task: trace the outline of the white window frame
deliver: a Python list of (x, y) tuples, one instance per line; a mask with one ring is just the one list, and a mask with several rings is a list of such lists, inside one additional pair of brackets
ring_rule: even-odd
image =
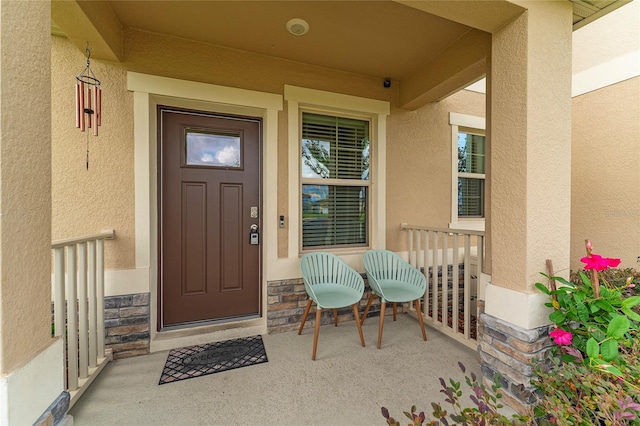
[[(367, 194), (367, 207), (366, 205), (367, 227), (366, 232), (367, 236), (365, 245), (355, 243), (335, 246), (313, 246), (305, 248), (302, 240), (304, 236), (302, 231), (300, 235), (300, 242), (301, 252), (317, 251), (324, 250), (328, 251), (341, 250), (347, 248), (357, 248), (361, 249), (370, 247), (371, 226), (370, 219), (371, 204), (370, 199), (372, 179), (371, 178), (372, 171), (371, 162), (369, 166), (369, 179), (364, 180), (360, 179), (320, 178), (306, 178), (302, 176), (302, 161), (300, 167), (301, 182), (300, 189), (305, 185), (347, 186), (360, 188), (365, 186)], [(331, 111), (312, 109), (300, 107), (300, 121), (305, 113), (317, 114), (329, 117), (353, 119), (366, 122), (369, 129), (369, 150), (370, 160), (372, 160), (372, 151), (371, 144), (373, 140), (371, 136), (372, 132), (372, 124), (370, 116), (362, 116), (348, 115)]]
[(370, 173), (369, 216), (368, 221), (369, 245), (365, 247), (331, 248), (330, 251), (340, 254), (354, 254), (361, 253), (368, 249), (385, 247), (386, 221), (385, 209), (386, 199), (386, 119), (390, 112), (389, 102), (293, 86), (285, 85), (283, 98), (287, 101), (288, 117), (288, 145), (289, 199), (288, 258), (298, 258), (302, 253), (301, 211), (302, 207), (300, 122), (301, 118), (301, 110), (343, 116), (366, 119), (370, 121), (370, 148), (371, 152)]
[[(485, 227), (485, 218), (472, 218), (458, 217), (458, 180), (459, 176), (458, 169), (458, 135), (459, 131), (467, 131), (474, 134), (474, 130), (479, 134), (485, 135), (486, 127), (486, 120), (482, 117), (450, 112), (449, 117), (449, 123), (451, 127), (451, 161), (452, 169), (451, 189), (452, 193), (451, 200), (451, 221), (449, 224), (449, 229), (472, 230), (484, 231)], [(466, 177), (482, 177), (486, 180), (486, 175), (465, 174)]]

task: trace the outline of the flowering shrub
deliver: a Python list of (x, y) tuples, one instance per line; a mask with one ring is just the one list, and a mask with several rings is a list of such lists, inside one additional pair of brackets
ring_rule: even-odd
[[(550, 296), (550, 301), (546, 305), (554, 309), (549, 318), (557, 327), (549, 333), (557, 346), (543, 359), (534, 366), (535, 377), (532, 381), (541, 394), (535, 415), (546, 415), (559, 424), (573, 425), (592, 424), (640, 424), (640, 406), (637, 402), (640, 396), (640, 366), (638, 362), (640, 346), (636, 339), (640, 324), (640, 315), (632, 309), (640, 304), (640, 296), (625, 297), (624, 291), (634, 286), (631, 280), (624, 280), (624, 286), (612, 286), (598, 274), (620, 265), (620, 259), (608, 258), (592, 253), (592, 244), (587, 240), (587, 256), (582, 258), (585, 270), (578, 273), (579, 280), (568, 281), (560, 277), (551, 277), (544, 274), (552, 284), (550, 289), (540, 283), (535, 284), (539, 290)], [(563, 285), (555, 289), (555, 280)], [(590, 278), (585, 271), (592, 272)]]
[[(500, 392), (501, 385), (498, 377), (494, 377), (493, 385), (489, 388), (479, 382), (476, 374), (472, 372), (465, 376), (465, 381), (471, 392), (469, 399), (473, 402), (472, 406), (463, 408), (461, 401), (463, 394), (460, 383), (450, 379), (448, 385), (443, 378), (439, 378), (441, 387), (440, 393), (445, 395), (445, 400), (451, 407), (451, 413), (444, 409), (440, 403), (431, 402), (433, 420), (427, 420), (424, 411), (417, 413), (416, 407), (412, 406), (409, 412), (405, 411), (404, 415), (410, 420), (409, 426), (443, 425), (468, 425), (489, 426), (498, 425), (502, 426), (513, 425), (527, 425), (532, 423), (529, 417), (515, 415), (508, 417), (499, 413), (499, 409), (503, 407), (501, 403), (502, 394)], [(389, 426), (400, 426), (400, 422), (391, 416), (387, 408), (381, 407), (381, 413)], [(463, 373), (467, 373), (465, 366), (459, 362), (459, 367)]]
[[(551, 290), (541, 283), (535, 284), (538, 289), (551, 297), (551, 301), (545, 305), (555, 309), (549, 318), (557, 327), (550, 335), (560, 345), (573, 345), (579, 353), (569, 349), (568, 354), (577, 358), (586, 356), (591, 364), (620, 376), (620, 370), (610, 363), (616, 359), (621, 346), (629, 347), (632, 337), (638, 330), (640, 315), (631, 309), (640, 303), (640, 296), (623, 297), (622, 289), (611, 286), (603, 280), (605, 286), (600, 286), (599, 272), (611, 265), (619, 265), (620, 259), (605, 258), (591, 253), (588, 248), (588, 255), (580, 260), (585, 264), (585, 270), (592, 270), (592, 280), (584, 272), (580, 273), (582, 284), (577, 285), (560, 277), (546, 277), (564, 285)], [(569, 343), (560, 343), (556, 336), (562, 336), (561, 341)], [(571, 336), (566, 338), (568, 332)]]
[[(592, 253), (592, 245), (587, 240), (587, 255), (580, 260), (586, 265), (571, 281), (558, 277), (542, 274), (550, 280), (551, 288), (539, 283), (535, 286), (551, 299), (546, 305), (554, 309), (549, 318), (556, 327), (548, 334), (556, 345), (541, 358), (534, 361), (532, 383), (537, 390), (537, 404), (533, 411), (534, 416), (514, 416), (510, 418), (499, 413), (501, 397), (499, 377), (495, 377), (491, 389), (479, 383), (474, 373), (464, 378), (471, 391), (470, 398), (474, 405), (464, 409), (461, 403), (462, 393), (460, 383), (450, 379), (448, 384), (440, 378), (441, 390), (451, 407), (451, 413), (444, 409), (441, 404), (432, 402), (432, 420), (428, 420), (424, 411), (417, 412), (416, 407), (404, 413), (411, 426), (436, 425), (530, 425), (640, 425), (640, 340), (636, 338), (640, 328), (640, 314), (634, 310), (640, 308), (640, 296), (635, 296), (635, 286), (640, 283), (640, 276), (634, 271), (632, 277), (624, 278), (620, 272), (612, 269), (620, 265), (620, 259), (608, 258)], [(387, 409), (383, 407), (382, 414), (388, 425), (399, 426), (400, 422), (392, 417)], [(617, 285), (613, 285), (604, 277), (615, 277)], [(555, 282), (563, 284), (556, 289)]]
[[(640, 396), (637, 389), (630, 383), (621, 380), (615, 376), (591, 367), (583, 362), (562, 362), (560, 358), (549, 352), (545, 358), (534, 364), (534, 375), (532, 382), (539, 392), (537, 405), (534, 410), (535, 416), (540, 419), (539, 424), (552, 424), (574, 426), (606, 424), (613, 425), (636, 425), (640, 424), (637, 402)], [(637, 359), (640, 351), (636, 350), (621, 353), (620, 358), (625, 360), (626, 367), (622, 369), (624, 376), (630, 377), (638, 373)]]

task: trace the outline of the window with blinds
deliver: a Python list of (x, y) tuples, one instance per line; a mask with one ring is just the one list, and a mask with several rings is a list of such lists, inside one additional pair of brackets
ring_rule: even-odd
[(476, 218), (480, 218), (484, 217), (484, 195), (485, 173), (485, 136), (462, 131), (458, 131), (458, 217)]
[(307, 112), (302, 112), (301, 147), (302, 219), (302, 249), (356, 246), (368, 246), (368, 225), (370, 145), (369, 121)]

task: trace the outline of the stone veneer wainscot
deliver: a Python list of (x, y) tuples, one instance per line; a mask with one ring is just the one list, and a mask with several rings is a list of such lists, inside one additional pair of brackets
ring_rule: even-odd
[(144, 293), (126, 295), (105, 297), (105, 346), (113, 350), (114, 359), (126, 358), (139, 355), (150, 354), (150, 293)]

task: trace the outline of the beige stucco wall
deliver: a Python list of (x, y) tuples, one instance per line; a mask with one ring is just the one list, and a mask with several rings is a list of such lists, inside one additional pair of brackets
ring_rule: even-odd
[[(126, 70), (206, 83), (283, 94), (285, 84), (293, 85), (389, 101), (391, 90), (382, 88), (382, 82), (376, 78), (334, 71), (160, 35), (128, 29), (124, 32), (126, 58), (122, 64), (110, 64), (92, 60), (92, 70), (102, 80), (103, 96), (103, 124), (98, 138), (90, 137), (90, 166), (88, 172), (84, 167), (86, 135), (74, 128), (73, 77), (83, 69), (85, 62), (84, 56), (65, 38), (53, 37), (52, 60), (53, 90), (53, 187), (53, 218), (54, 238), (63, 238), (91, 233), (107, 228), (116, 229), (116, 240), (106, 245), (106, 268), (111, 269), (122, 269), (135, 267), (134, 238), (133, 102), (131, 93), (126, 91)], [(287, 185), (288, 176), (286, 106), (279, 116), (278, 179), (278, 215), (288, 215)], [(287, 252), (287, 231), (278, 229), (279, 255), (284, 258)]]
[[(117, 239), (105, 242), (105, 264), (107, 269), (126, 269), (135, 267), (134, 179), (133, 108), (133, 96), (126, 88), (126, 73), (122, 65), (91, 61), (91, 69), (101, 82), (102, 94), (102, 124), (99, 128), (99, 137), (94, 137), (92, 131), (82, 132), (75, 127), (75, 102), (74, 93), (75, 77), (86, 67), (86, 56), (65, 38), (53, 36), (51, 40), (52, 146), (51, 160), (52, 170), (52, 239), (57, 240), (93, 234), (105, 229), (115, 229)], [(87, 133), (89, 136), (89, 169), (86, 168)]]
[(407, 233), (400, 230), (400, 223), (447, 228), (451, 218), (452, 174), (452, 163), (451, 158), (452, 142), (451, 127), (449, 123), (449, 113), (453, 112), (481, 117), (485, 116), (485, 94), (468, 91), (461, 91), (443, 100), (426, 105), (413, 112), (394, 108), (387, 122), (387, 227), (386, 240), (388, 249), (394, 251), (407, 251)]
[(640, 47), (640, 1), (635, 0), (573, 32), (573, 74), (577, 74), (595, 66), (637, 51)]
[(607, 257), (618, 257), (622, 259), (621, 267), (638, 267), (640, 252), (640, 155), (640, 76), (573, 98), (572, 155), (572, 183), (571, 266), (573, 270), (583, 265), (578, 261), (585, 254), (584, 239), (591, 239), (594, 245), (594, 252)]
[[(50, 50), (48, 30), (25, 30), (25, 15), (37, 23), (50, 21), (50, 11), (48, 2), (2, 2), (0, 4), (0, 41), (2, 45), (2, 59), (0, 63), (0, 328), (0, 377), (5, 377), (21, 367), (52, 343), (50, 332), (50, 242), (51, 228), (50, 157), (51, 144), (50, 129), (49, 64)], [(0, 418), (6, 418), (7, 413), (0, 413)]]
[[(134, 256), (132, 104), (130, 94), (125, 91), (126, 69), (136, 72), (281, 94), (286, 84), (388, 101), (397, 105), (398, 85), (394, 83), (390, 89), (385, 89), (378, 78), (339, 72), (135, 30), (127, 29), (125, 33), (125, 60), (121, 66), (93, 61), (92, 68), (98, 77), (103, 79), (104, 111), (103, 125), (98, 138), (90, 137), (90, 165), (88, 173), (84, 167), (86, 135), (73, 127), (73, 77), (84, 65), (84, 56), (66, 39), (54, 37), (52, 59), (54, 71), (53, 95), (54, 103), (54, 186), (54, 236), (60, 238), (110, 228), (116, 229), (117, 237), (107, 249), (107, 269), (132, 268), (135, 264)], [(453, 112), (484, 116), (484, 100), (481, 94), (465, 91), (437, 103), (427, 105), (413, 112), (394, 108), (387, 122), (387, 246), (393, 250), (406, 250), (406, 236), (398, 229), (401, 222), (446, 226), (450, 219), (451, 191), (451, 136), (447, 113)], [(289, 205), (287, 185), (289, 172), (288, 163), (287, 102), (279, 116), (278, 153), (278, 214), (287, 217)], [(287, 257), (287, 228), (293, 225), (287, 220), (285, 229), (278, 229), (278, 257)], [(75, 212), (67, 212), (64, 207), (76, 199), (80, 206)]]

